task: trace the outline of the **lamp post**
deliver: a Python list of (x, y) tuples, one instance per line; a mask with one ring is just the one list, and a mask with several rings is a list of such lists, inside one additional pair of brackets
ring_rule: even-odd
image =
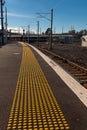
[(25, 37), (24, 39), (25, 33), (25, 29), (23, 29), (23, 42), (25, 41)]
[[(29, 43), (29, 36), (30, 36), (30, 26), (28, 25), (28, 26), (20, 26), (23, 29), (23, 41), (25, 41), (28, 40), (28, 43)], [(28, 37), (27, 37), (28, 39), (25, 39), (27, 35)], [(28, 34), (28, 35), (27, 34)]]

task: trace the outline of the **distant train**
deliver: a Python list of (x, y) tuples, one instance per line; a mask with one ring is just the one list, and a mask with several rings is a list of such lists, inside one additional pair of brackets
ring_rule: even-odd
[[(10, 35), (8, 36), (8, 40), (14, 40), (23, 41), (31, 43), (38, 42), (49, 42), (50, 40), (50, 36), (48, 35), (39, 35), (39, 36), (36, 34), (31, 34), (29, 35)], [(53, 33), (52, 37), (52, 41), (55, 43), (59, 43), (68, 44), (72, 44), (73, 42), (73, 36), (71, 35), (60, 35), (56, 34), (54, 35)]]
[(10, 35), (9, 37), (8, 35), (8, 40), (15, 40), (27, 42), (31, 43), (35, 42), (39, 42), (37, 41), (42, 42), (47, 42), (48, 40), (48, 36), (44, 35), (39, 36), (37, 35), (28, 35), (30, 36), (22, 35)]

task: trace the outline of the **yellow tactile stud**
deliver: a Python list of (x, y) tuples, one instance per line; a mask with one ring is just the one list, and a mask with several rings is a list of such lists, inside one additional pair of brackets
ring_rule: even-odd
[(22, 43), (21, 44), (23, 47), (23, 52), (21, 65), (18, 79), (17, 86), (16, 86), (14, 98), (11, 111), (10, 114), (8, 123), (7, 130), (21, 129), (26, 130), (39, 130), (37, 129), (42, 130), (54, 129), (52, 130), (61, 129), (68, 130), (70, 129), (68, 124), (59, 106), (47, 81), (42, 70), (30, 48), (26, 45)]

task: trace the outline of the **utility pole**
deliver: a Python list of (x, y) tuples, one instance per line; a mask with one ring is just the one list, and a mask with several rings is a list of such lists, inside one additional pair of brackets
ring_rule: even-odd
[(62, 35), (64, 31), (64, 27), (62, 25)]
[(56, 26), (54, 29), (54, 34), (56, 34)]
[(40, 29), (40, 35), (42, 33), (41, 30), (41, 26)]
[(4, 32), (3, 19), (3, 6), (5, 2), (2, 0), (0, 0), (1, 10), (1, 37), (0, 48), (3, 44), (4, 46)]
[(53, 22), (53, 9), (51, 9), (51, 30), (50, 43), (50, 49), (52, 49), (52, 34)]
[(28, 42), (29, 44), (30, 34), (30, 26), (28, 24)]
[(8, 34), (7, 29), (7, 8), (5, 8), (5, 41), (7, 44), (7, 32)]

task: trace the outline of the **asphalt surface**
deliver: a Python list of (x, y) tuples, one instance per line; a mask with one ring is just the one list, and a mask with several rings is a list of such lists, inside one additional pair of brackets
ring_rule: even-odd
[[(22, 51), (22, 46), (19, 44), (15, 42), (6, 45), (1, 48), (0, 49), (0, 130), (6, 130), (9, 116), (13, 100), (18, 77), (19, 72), (21, 63)], [(60, 105), (60, 107), (69, 124), (70, 128), (70, 130), (87, 130), (87, 109), (81, 102), (77, 97), (65, 84), (50, 67), (34, 50), (32, 50), (36, 57), (47, 79), (59, 105)]]
[(0, 130), (6, 130), (7, 126), (8, 119), (12, 103), (14, 95), (16, 85), (19, 72), (21, 61), (22, 51), (22, 47), (20, 45), (13, 43), (12, 44), (8, 44), (4, 46), (3, 45), (1, 49), (0, 47)]

